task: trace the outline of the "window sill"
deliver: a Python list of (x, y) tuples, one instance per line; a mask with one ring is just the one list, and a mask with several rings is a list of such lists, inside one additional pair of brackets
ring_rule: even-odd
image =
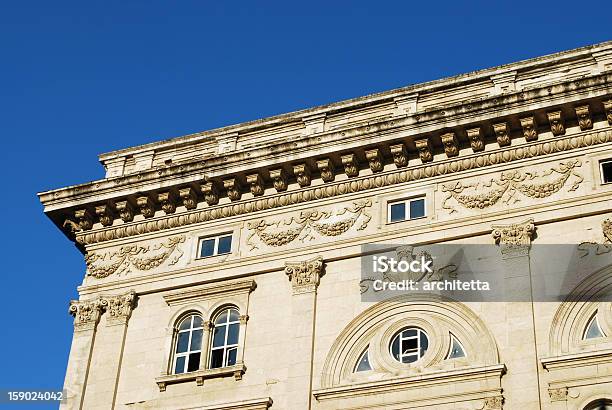
[(209, 379), (234, 376), (235, 380), (241, 380), (243, 375), (246, 370), (246, 366), (243, 364), (237, 364), (237, 365), (220, 368), (199, 370), (192, 372), (179, 374), (165, 375), (156, 378), (155, 380), (159, 388), (159, 392), (164, 392), (167, 385), (195, 381), (197, 386), (202, 386), (205, 379)]

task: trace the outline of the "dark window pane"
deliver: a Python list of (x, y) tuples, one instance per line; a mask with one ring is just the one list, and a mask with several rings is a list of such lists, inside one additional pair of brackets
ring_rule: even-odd
[(356, 372), (360, 372), (365, 371), (372, 370), (371, 366), (369, 362), (369, 357), (367, 349), (363, 354), (358, 363), (356, 370)]
[(180, 323), (179, 330), (185, 330), (190, 328), (191, 322), (191, 316), (186, 318)]
[(392, 204), (390, 208), (391, 208), (391, 217), (390, 222), (393, 222), (405, 220), (405, 204), (403, 203), (399, 203), (395, 204)]
[(231, 239), (232, 239), (231, 235), (227, 236), (226, 236), (219, 238), (218, 250), (218, 254), (223, 254), (232, 252), (231, 251)]
[(196, 350), (200, 350), (201, 349), (202, 341), (202, 330), (194, 330), (192, 334), (190, 349), (190, 351)]
[(236, 362), (237, 348), (232, 348), (234, 349), (229, 350), (227, 354), (227, 366), (231, 366), (235, 364)]
[(229, 326), (229, 331), (227, 343), (230, 345), (237, 344), (238, 342), (239, 324), (233, 324)]
[(391, 351), (394, 358), (399, 361), (400, 360), (399, 355), (399, 337), (397, 337), (392, 341)]
[(406, 337), (416, 336), (417, 334), (417, 330), (415, 329), (408, 329), (403, 332), (403, 336)]
[(175, 372), (174, 370), (175, 375), (176, 374), (184, 373), (185, 357), (183, 356), (176, 358)]
[(190, 372), (195, 371), (199, 369), (200, 355), (200, 353), (193, 353), (189, 355), (189, 358), (187, 372)]
[(420, 218), (425, 216), (425, 200), (423, 199), (420, 199), (416, 200), (412, 200), (410, 203), (410, 219)]
[(410, 355), (408, 356), (404, 356), (402, 362), (405, 363), (410, 363), (414, 362), (418, 360), (418, 357), (415, 355)]
[(423, 353), (428, 347), (428, 339), (425, 333), (421, 332), (420, 337), (420, 346), (423, 350)]
[(231, 309), (230, 312), (230, 321), (239, 321), (239, 314), (237, 310), (233, 309)]
[(217, 347), (222, 346), (225, 344), (225, 338), (226, 326), (219, 326), (214, 328), (213, 335), (213, 347)]
[(227, 320), (227, 314), (228, 314), (227, 310), (225, 311), (219, 315), (217, 319), (215, 320), (215, 324), (221, 324), (226, 322)]
[(608, 162), (606, 162), (601, 164), (602, 174), (602, 179), (604, 183), (612, 183), (612, 161)]
[(195, 328), (202, 327), (203, 323), (202, 318), (199, 316), (194, 316), (193, 323), (193, 327)]
[(402, 340), (402, 351), (405, 352), (415, 349), (417, 349), (417, 339), (416, 338), (412, 339)]
[(201, 250), (200, 255), (201, 257), (205, 257), (214, 255), (214, 239), (206, 239), (201, 242)]
[(211, 357), (211, 363), (210, 367), (213, 368), (218, 368), (223, 367), (223, 362), (222, 364), (223, 356), (223, 349), (215, 349), (217, 350), (212, 350)]
[(180, 332), (178, 337), (176, 353), (182, 353), (187, 351), (189, 339), (189, 332)]

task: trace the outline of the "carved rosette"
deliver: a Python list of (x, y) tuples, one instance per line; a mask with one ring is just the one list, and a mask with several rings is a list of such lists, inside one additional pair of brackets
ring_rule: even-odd
[(179, 189), (179, 196), (181, 200), (184, 207), (189, 210), (197, 208), (197, 196), (194, 189), (190, 187)]
[(415, 140), (415, 144), (418, 151), (420, 159), (424, 163), (433, 161), (433, 152), (432, 148), (431, 143), (428, 138), (423, 139)]
[(447, 157), (453, 157), (458, 156), (459, 152), (459, 147), (457, 138), (455, 134), (451, 132), (441, 135), (441, 138), (444, 148)]
[(204, 196), (204, 198), (208, 205), (210, 206), (218, 204), (219, 200), (219, 193), (217, 188), (214, 182), (210, 181), (201, 185), (201, 190)]
[(264, 194), (265, 189), (263, 180), (260, 174), (256, 172), (256, 174), (247, 175), (246, 180), (249, 185), (251, 193), (255, 196), (260, 196)]
[(281, 169), (269, 170), (270, 177), (273, 181), (273, 185), (277, 192), (282, 192), (287, 190), (288, 186), (288, 182), (286, 174), (283, 168), (279, 168)]
[(372, 172), (381, 172), (384, 168), (382, 155), (379, 149), (377, 147), (376, 149), (366, 150), (365, 152), (366, 158), (368, 161), (369, 166)]
[(80, 209), (75, 211), (75, 217), (77, 220), (77, 224), (80, 230), (88, 230), (92, 229), (93, 225), (93, 219), (91, 215), (87, 209)]
[(588, 105), (581, 106), (575, 107), (576, 117), (577, 115), (579, 126), (582, 131), (593, 128), (593, 124), (590, 111)]
[(321, 177), (324, 182), (330, 182), (334, 181), (335, 176), (333, 164), (330, 159), (326, 158), (327, 159), (316, 160), (317, 169), (319, 170)]
[(142, 197), (138, 197), (136, 201), (141, 213), (145, 218), (150, 218), (154, 216), (155, 214), (155, 206), (152, 200), (147, 196), (140, 196)]
[(341, 155), (341, 161), (343, 165), (346, 175), (350, 177), (355, 177), (359, 175), (359, 167), (358, 160), (355, 154), (351, 153), (352, 154)]
[(175, 196), (172, 192), (168, 191), (166, 192), (162, 192), (158, 194), (158, 200), (161, 205), (162, 210), (167, 214), (173, 214), (176, 210), (176, 200)]
[(466, 130), (467, 136), (470, 142), (470, 145), (473, 151), (476, 152), (484, 150), (485, 145), (484, 142), (484, 137), (481, 131), (481, 127)]
[(537, 125), (534, 115), (529, 117), (521, 118), (520, 121), (523, 132), (523, 135), (526, 141), (530, 141), (537, 140), (538, 136), (537, 131)]
[(308, 187), (311, 183), (311, 179), (310, 168), (306, 164), (302, 163), (303, 164), (298, 164), (293, 166), (293, 172), (300, 187)]
[(555, 136), (564, 134), (565, 130), (563, 118), (561, 111), (551, 112), (547, 113), (547, 117), (550, 125), (551, 131)]
[(494, 132), (499, 146), (501, 147), (510, 145), (511, 142), (510, 137), (508, 131), (507, 123), (503, 122), (505, 123), (501, 123), (493, 124), (493, 126)]
[(111, 208), (109, 204), (104, 204), (95, 207), (95, 212), (100, 222), (104, 226), (112, 226), (114, 219), (114, 215)]
[(239, 180), (235, 177), (230, 178), (223, 180), (223, 186), (227, 193), (228, 198), (232, 201), (236, 201), (240, 200), (242, 196), (242, 192)]
[(500, 245), (502, 255), (506, 256), (510, 255), (517, 256), (522, 256), (526, 254), (530, 246), (533, 235), (535, 231), (534, 219), (529, 219), (521, 223), (504, 225), (492, 225), (492, 236), (496, 243)]
[(292, 284), (294, 294), (298, 294), (311, 292), (315, 292), (321, 278), (324, 274), (323, 263), (322, 257), (318, 257), (307, 261), (297, 262), (285, 262), (285, 272), (288, 276)]
[(136, 295), (134, 291), (131, 291), (125, 294), (114, 296), (104, 296), (100, 298), (100, 303), (108, 316), (107, 321), (107, 325), (126, 324), (130, 317), (136, 301)]
[(503, 396), (499, 396), (489, 397), (485, 399), (484, 404), (483, 410), (491, 410), (502, 409), (503, 407)]
[(102, 306), (99, 298), (94, 300), (79, 301), (75, 300), (71, 301), (69, 307), (69, 312), (74, 318), (74, 327), (75, 331), (90, 330), (95, 328), (100, 318)]
[(612, 100), (608, 100), (603, 102), (604, 109), (606, 116), (606, 118), (609, 124), (612, 125)]
[(404, 167), (408, 165), (408, 159), (407, 152), (406, 148), (404, 144), (390, 145), (390, 150), (393, 157), (394, 164), (398, 167)]
[(134, 216), (134, 211), (130, 203), (126, 200), (124, 201), (120, 201), (115, 203), (115, 207), (121, 219), (125, 222), (130, 222), (133, 220)]
[(568, 388), (566, 387), (563, 387), (559, 388), (554, 388), (548, 389), (548, 391), (550, 398), (552, 402), (559, 401), (563, 401), (567, 400), (568, 392)]

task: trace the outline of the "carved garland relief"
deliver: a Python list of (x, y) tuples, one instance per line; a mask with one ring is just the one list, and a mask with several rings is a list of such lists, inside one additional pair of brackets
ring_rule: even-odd
[(361, 201), (355, 201), (352, 206), (336, 211), (310, 210), (301, 212), (299, 216), (271, 221), (261, 220), (249, 223), (248, 227), (251, 231), (246, 242), (251, 250), (258, 249), (257, 244), (253, 241), (256, 237), (267, 246), (280, 247), (290, 243), (297, 239), (303, 242), (310, 241), (319, 236), (328, 237), (342, 235), (355, 225), (357, 230), (362, 230), (366, 228), (371, 218), (366, 209), (373, 205), (370, 199)]
[(584, 179), (574, 169), (581, 166), (581, 161), (576, 159), (565, 162), (560, 162), (558, 167), (552, 167), (542, 172), (533, 172), (514, 170), (502, 172), (498, 177), (491, 178), (483, 182), (467, 183), (460, 181), (442, 185), (442, 192), (447, 192), (448, 196), (443, 200), (442, 208), (447, 210), (451, 214), (458, 211), (448, 202), (452, 199), (464, 208), (473, 209), (483, 209), (494, 205), (501, 200), (506, 204), (519, 202), (518, 193), (529, 198), (543, 198), (548, 197), (560, 191), (566, 184), (572, 175), (576, 179), (568, 189), (568, 191), (575, 191)]
[[(165, 241), (152, 246), (128, 245), (120, 247), (119, 250), (106, 252), (101, 254), (93, 252), (85, 254), (85, 259), (88, 275), (97, 278), (104, 278), (116, 273), (125, 273), (130, 272), (132, 268), (139, 270), (150, 270), (161, 265), (169, 259), (168, 265), (175, 265), (183, 255), (183, 251), (180, 249), (179, 244), (184, 243), (186, 239), (185, 234), (180, 236), (170, 237)], [(170, 258), (173, 253), (175, 256)]]

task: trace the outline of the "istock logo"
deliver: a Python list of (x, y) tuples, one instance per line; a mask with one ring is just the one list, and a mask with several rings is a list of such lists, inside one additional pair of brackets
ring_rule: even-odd
[(410, 272), (415, 273), (433, 273), (432, 265), (433, 261), (432, 259), (426, 259), (425, 255), (421, 255), (420, 259), (415, 259), (411, 261), (403, 260), (404, 259), (397, 261), (396, 259), (385, 256), (373, 256), (373, 272), (378, 273), (397, 272), (406, 273)]

